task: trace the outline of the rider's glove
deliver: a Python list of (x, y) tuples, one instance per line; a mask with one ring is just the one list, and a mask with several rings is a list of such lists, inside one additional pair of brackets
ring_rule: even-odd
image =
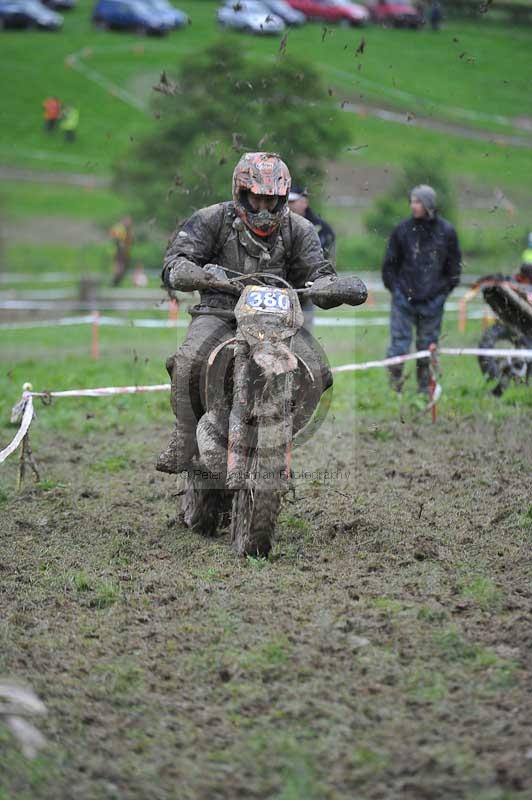
[(170, 288), (186, 292), (204, 289), (208, 288), (216, 279), (203, 268), (188, 259), (180, 258), (171, 267), (168, 274), (167, 284)]

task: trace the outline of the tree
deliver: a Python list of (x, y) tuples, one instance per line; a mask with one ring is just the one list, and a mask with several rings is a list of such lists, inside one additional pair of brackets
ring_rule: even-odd
[(455, 204), (452, 190), (446, 174), (445, 168), (441, 162), (435, 162), (433, 157), (417, 156), (411, 156), (405, 164), (402, 172), (389, 192), (379, 197), (375, 202), (365, 218), (365, 225), (368, 232), (375, 235), (381, 239), (387, 239), (394, 226), (402, 219), (408, 215), (408, 209), (407, 204), (409, 193), (414, 186), (421, 184), (428, 184), (434, 188), (437, 194), (438, 212), (451, 221), (455, 222)]
[(342, 114), (334, 105), (315, 70), (292, 57), (281, 55), (271, 64), (250, 63), (236, 50), (224, 43), (217, 43), (186, 62), (175, 82), (163, 72), (153, 107), (160, 126), (129, 151), (115, 169), (115, 186), (130, 199), (136, 220), (156, 218), (158, 226), (168, 230), (197, 208), (230, 198), (231, 175), (237, 160), (245, 151), (264, 150), (279, 153), (288, 164), (294, 180), (312, 186), (314, 194), (319, 192), (326, 159), (334, 157), (349, 140), (349, 134)]

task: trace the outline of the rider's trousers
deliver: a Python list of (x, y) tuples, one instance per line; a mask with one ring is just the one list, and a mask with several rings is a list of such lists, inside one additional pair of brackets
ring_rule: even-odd
[[(218, 345), (234, 337), (237, 324), (232, 320), (225, 320), (212, 314), (200, 314), (193, 317), (184, 340), (176, 353), (167, 359), (166, 366), (172, 382), (171, 401), (172, 409), (181, 428), (193, 432), (205, 408), (205, 383), (209, 356)], [(322, 394), (332, 383), (332, 376), (324, 355), (317, 343), (307, 331), (302, 329), (295, 335), (293, 347), (295, 353), (306, 365), (300, 363), (295, 380), (299, 387), (297, 395), (300, 400), (296, 407), (295, 428), (299, 429), (308, 421)], [(229, 384), (229, 351), (225, 348), (216, 359), (216, 368), (210, 367), (209, 382), (216, 381), (216, 390), (221, 401), (224, 390)]]

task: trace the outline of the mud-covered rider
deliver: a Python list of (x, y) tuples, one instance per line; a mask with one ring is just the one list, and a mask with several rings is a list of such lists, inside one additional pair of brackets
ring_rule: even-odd
[[(289, 170), (279, 156), (268, 152), (246, 153), (238, 163), (233, 173), (232, 201), (219, 203), (197, 211), (175, 231), (165, 254), (162, 278), (166, 288), (184, 291), (199, 290), (201, 302), (191, 310), (192, 319), (185, 340), (176, 353), (165, 364), (172, 380), (171, 405), (177, 420), (170, 442), (157, 461), (156, 468), (162, 472), (177, 473), (189, 468), (196, 449), (195, 434), (197, 423), (203, 413), (201, 395), (205, 365), (209, 355), (218, 344), (233, 337), (236, 325), (233, 312), (238, 297), (216, 287), (222, 268), (229, 277), (234, 272), (247, 274), (265, 272), (284, 278), (295, 288), (302, 288), (312, 281), (316, 289), (330, 282), (336, 273), (330, 262), (326, 260), (314, 226), (301, 216), (290, 212), (287, 204), (291, 181)], [(307, 363), (313, 365), (312, 392), (320, 394), (333, 383), (331, 375), (310, 334), (301, 329), (294, 338), (294, 351)], [(327, 308), (338, 304), (321, 299), (315, 303)]]

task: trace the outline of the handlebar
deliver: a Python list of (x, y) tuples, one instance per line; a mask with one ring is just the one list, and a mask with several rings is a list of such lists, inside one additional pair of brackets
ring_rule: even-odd
[[(331, 280), (325, 284), (319, 279), (320, 287), (313, 291), (314, 282), (309, 282), (305, 287), (295, 290), (300, 296), (309, 297), (318, 301), (324, 308), (345, 304), (355, 306), (364, 303), (367, 298), (367, 290), (363, 282), (358, 278), (346, 276), (331, 276)], [(209, 287), (217, 290), (239, 295), (244, 287), (242, 279), (248, 280), (251, 278), (263, 285), (269, 285), (263, 279), (276, 282), (287, 288), (293, 289), (289, 282), (279, 276), (266, 272), (259, 272), (246, 274), (231, 270), (233, 277), (217, 278), (215, 271), (211, 273), (212, 277), (209, 283)]]

